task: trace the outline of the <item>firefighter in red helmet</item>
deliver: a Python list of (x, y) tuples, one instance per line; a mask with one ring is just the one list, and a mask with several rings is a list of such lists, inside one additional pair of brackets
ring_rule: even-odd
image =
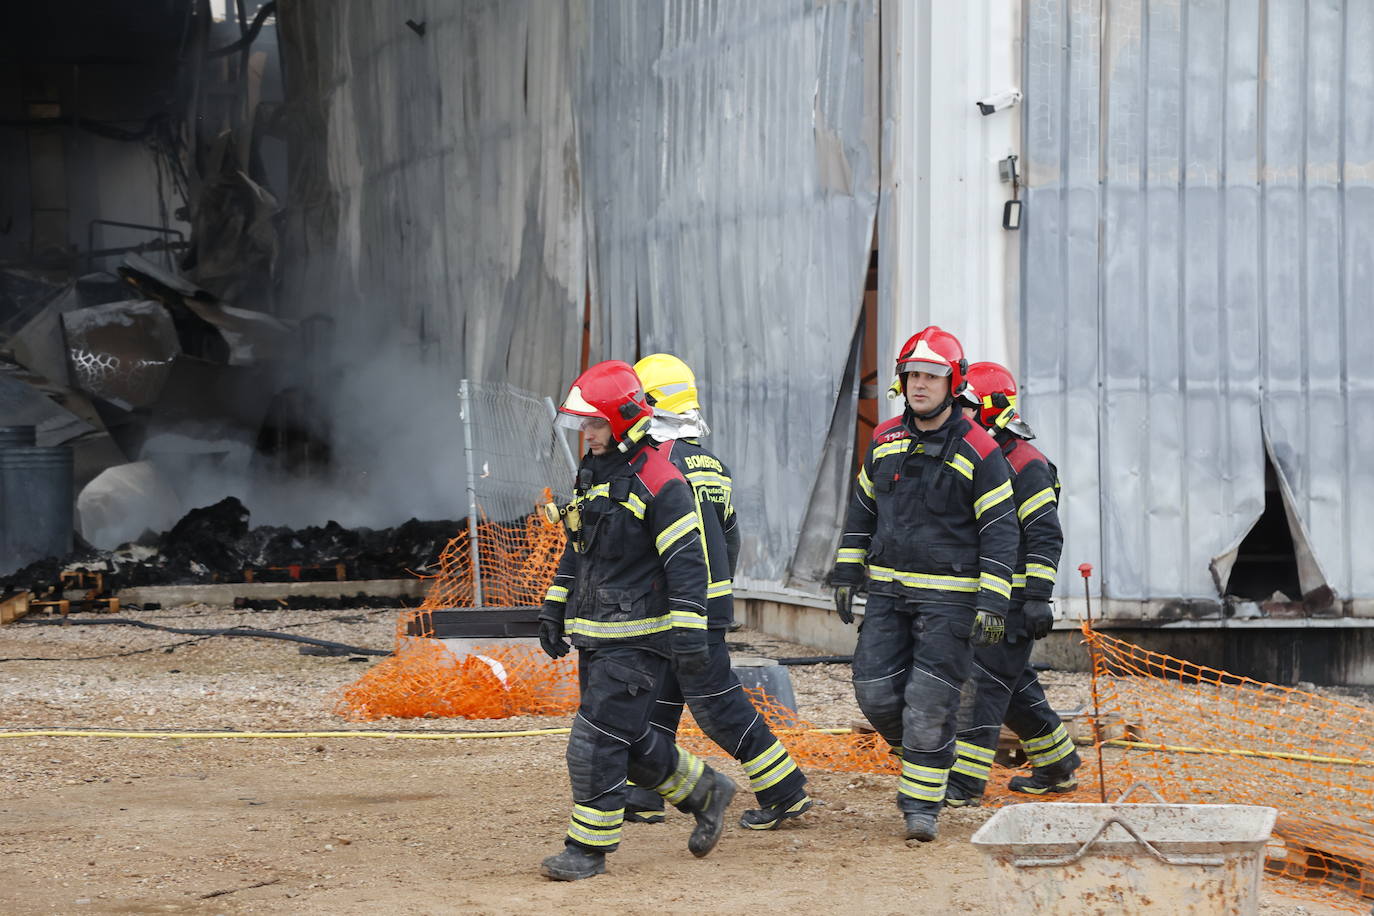
[(995, 441), (982, 427), (966, 418), (954, 402), (965, 386), (966, 363), (960, 343), (952, 334), (932, 325), (908, 340), (897, 357), (893, 392), (906, 398), (902, 415), (878, 426), (854, 487), (830, 581), (836, 586), (836, 610), (843, 622), (852, 622), (852, 594), (867, 581), (869, 598), (854, 657), (852, 679), (861, 711), (903, 759), (897, 801), (904, 818), (906, 839), (934, 840), (955, 753), (955, 734), (961, 686), (970, 674), (975, 647), (996, 643), (1002, 635), (1019, 541), (1009, 468)]
[(986, 784), (1003, 722), (1017, 734), (1033, 770), (1030, 776), (1013, 776), (1008, 788), (1026, 794), (1065, 793), (1078, 787), (1074, 774), (1081, 761), (1063, 724), (1047, 700), (1030, 660), (1033, 641), (1050, 634), (1054, 618), (1050, 603), (1064, 539), (1057, 512), (1059, 485), (1056, 467), (1028, 441), (1035, 436), (1019, 414), (1016, 382), (1007, 368), (988, 361), (969, 366), (965, 412), (994, 436), (1012, 471), (1013, 496), (1022, 535), (1004, 641), (977, 650), (971, 680), (972, 700), (961, 709), (954, 766), (945, 803), (952, 807), (978, 804)]
[(563, 851), (542, 861), (541, 873), (556, 880), (577, 880), (604, 872), (606, 854), (618, 848), (624, 816), (627, 779), (650, 788), (696, 820), (687, 848), (697, 857), (710, 853), (721, 835), (725, 810), (737, 789), (733, 782), (679, 747), (649, 720), (671, 665), (689, 674), (704, 670), (710, 659), (707, 638), (707, 567), (702, 546), (702, 529), (692, 486), (646, 437), (652, 413), (632, 366), (611, 360), (591, 367), (575, 380), (560, 410), (560, 421), (581, 429), (590, 447), (579, 468), (573, 500), (561, 512), (569, 539), (539, 616), (540, 643), (555, 658), (569, 653), (568, 636), (579, 651), (580, 705), (573, 722), (566, 753), (574, 804)]
[[(694, 488), (703, 524), (703, 544), (710, 576), (707, 595), (709, 665), (695, 676), (676, 674), (657, 703), (653, 723), (667, 735), (676, 734), (685, 701), (705, 734), (739, 761), (760, 805), (743, 813), (739, 825), (754, 831), (771, 830), (811, 809), (813, 803), (805, 789), (806, 777), (746, 696), (738, 676), (734, 673), (724, 635), (733, 618), (732, 584), (741, 537), (732, 495), (734, 482), (726, 465), (700, 443), (710, 430), (702, 416), (695, 376), (683, 361), (670, 353), (653, 353), (634, 365), (654, 414), (649, 431), (660, 452), (674, 464)], [(626, 820), (653, 823), (664, 821), (662, 798), (648, 789), (633, 785), (627, 798)]]

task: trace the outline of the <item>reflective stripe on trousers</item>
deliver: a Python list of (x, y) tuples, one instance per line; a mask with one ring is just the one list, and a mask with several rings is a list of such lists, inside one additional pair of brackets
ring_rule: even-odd
[(890, 595), (870, 594), (853, 662), (853, 680), (857, 702), (872, 725), (892, 746), (902, 746), (903, 772), (899, 782), (898, 805), (905, 813), (938, 811), (945, 794), (946, 780), (955, 759), (955, 732), (961, 686), (967, 677), (974, 653), (969, 640), (975, 611), (967, 606), (910, 601)]

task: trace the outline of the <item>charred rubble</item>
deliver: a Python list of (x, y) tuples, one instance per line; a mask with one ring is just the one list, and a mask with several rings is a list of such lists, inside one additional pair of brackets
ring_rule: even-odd
[[(83, 544), (68, 557), (42, 559), (0, 580), (0, 592), (29, 591), (39, 596), (60, 587), (62, 573), (76, 570), (101, 574), (105, 591), (141, 586), (203, 584), (220, 582), (354, 580), (383, 579), (432, 574), (439, 556), (451, 538), (463, 530), (464, 522), (411, 520), (390, 529), (346, 528), (335, 522), (298, 529), (278, 526), (250, 526), (250, 511), (236, 498), (230, 496), (213, 505), (192, 510), (164, 534), (148, 533), (138, 540), (104, 552)], [(350, 606), (317, 597), (312, 607)], [(253, 607), (254, 601), (246, 600), (241, 606)], [(278, 606), (278, 601), (267, 601), (264, 606)]]

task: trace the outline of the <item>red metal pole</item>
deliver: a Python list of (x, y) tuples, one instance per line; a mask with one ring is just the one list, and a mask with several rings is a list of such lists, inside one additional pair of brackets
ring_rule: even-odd
[(1090, 658), (1090, 679), (1093, 708), (1093, 735), (1097, 758), (1100, 803), (1106, 803), (1105, 776), (1103, 765), (1099, 702), (1097, 686), (1097, 654), (1093, 634), (1093, 623), (1089, 582), (1093, 569), (1091, 563), (1083, 563), (1078, 567), (1084, 583), (1086, 610), (1086, 632)]

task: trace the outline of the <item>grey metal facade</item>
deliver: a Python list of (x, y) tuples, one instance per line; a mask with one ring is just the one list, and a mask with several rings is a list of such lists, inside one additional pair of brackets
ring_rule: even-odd
[[(1357, 0), (1028, 0), (1025, 8), (1022, 359), (1026, 408), (1065, 481), (1066, 569), (1086, 560), (1098, 565), (1103, 597), (1128, 601), (1216, 598), (1234, 550), (1264, 508), (1265, 449), (1272, 455), (1289, 510), (1304, 592), (1325, 583), (1360, 614), (1374, 595), (1374, 557), (1366, 548), (1374, 534), (1374, 427), (1362, 416), (1374, 388), (1374, 44), (1374, 4)], [(1060, 592), (1081, 594), (1077, 576), (1064, 572)]]
[(823, 560), (801, 558), (807, 565), (827, 564), (846, 488), (820, 470), (825, 454), (852, 450), (854, 393), (836, 408), (862, 298), (877, 202), (876, 2), (802, 3), (785, 0), (739, 4), (607, 0), (588, 4), (577, 107), (593, 301), (595, 305), (594, 357), (672, 351), (693, 366), (701, 383), (705, 413), (714, 430), (710, 445), (735, 472), (735, 499), (743, 518), (742, 569), (755, 578), (782, 580), (794, 558), (805, 514), (827, 519)]

